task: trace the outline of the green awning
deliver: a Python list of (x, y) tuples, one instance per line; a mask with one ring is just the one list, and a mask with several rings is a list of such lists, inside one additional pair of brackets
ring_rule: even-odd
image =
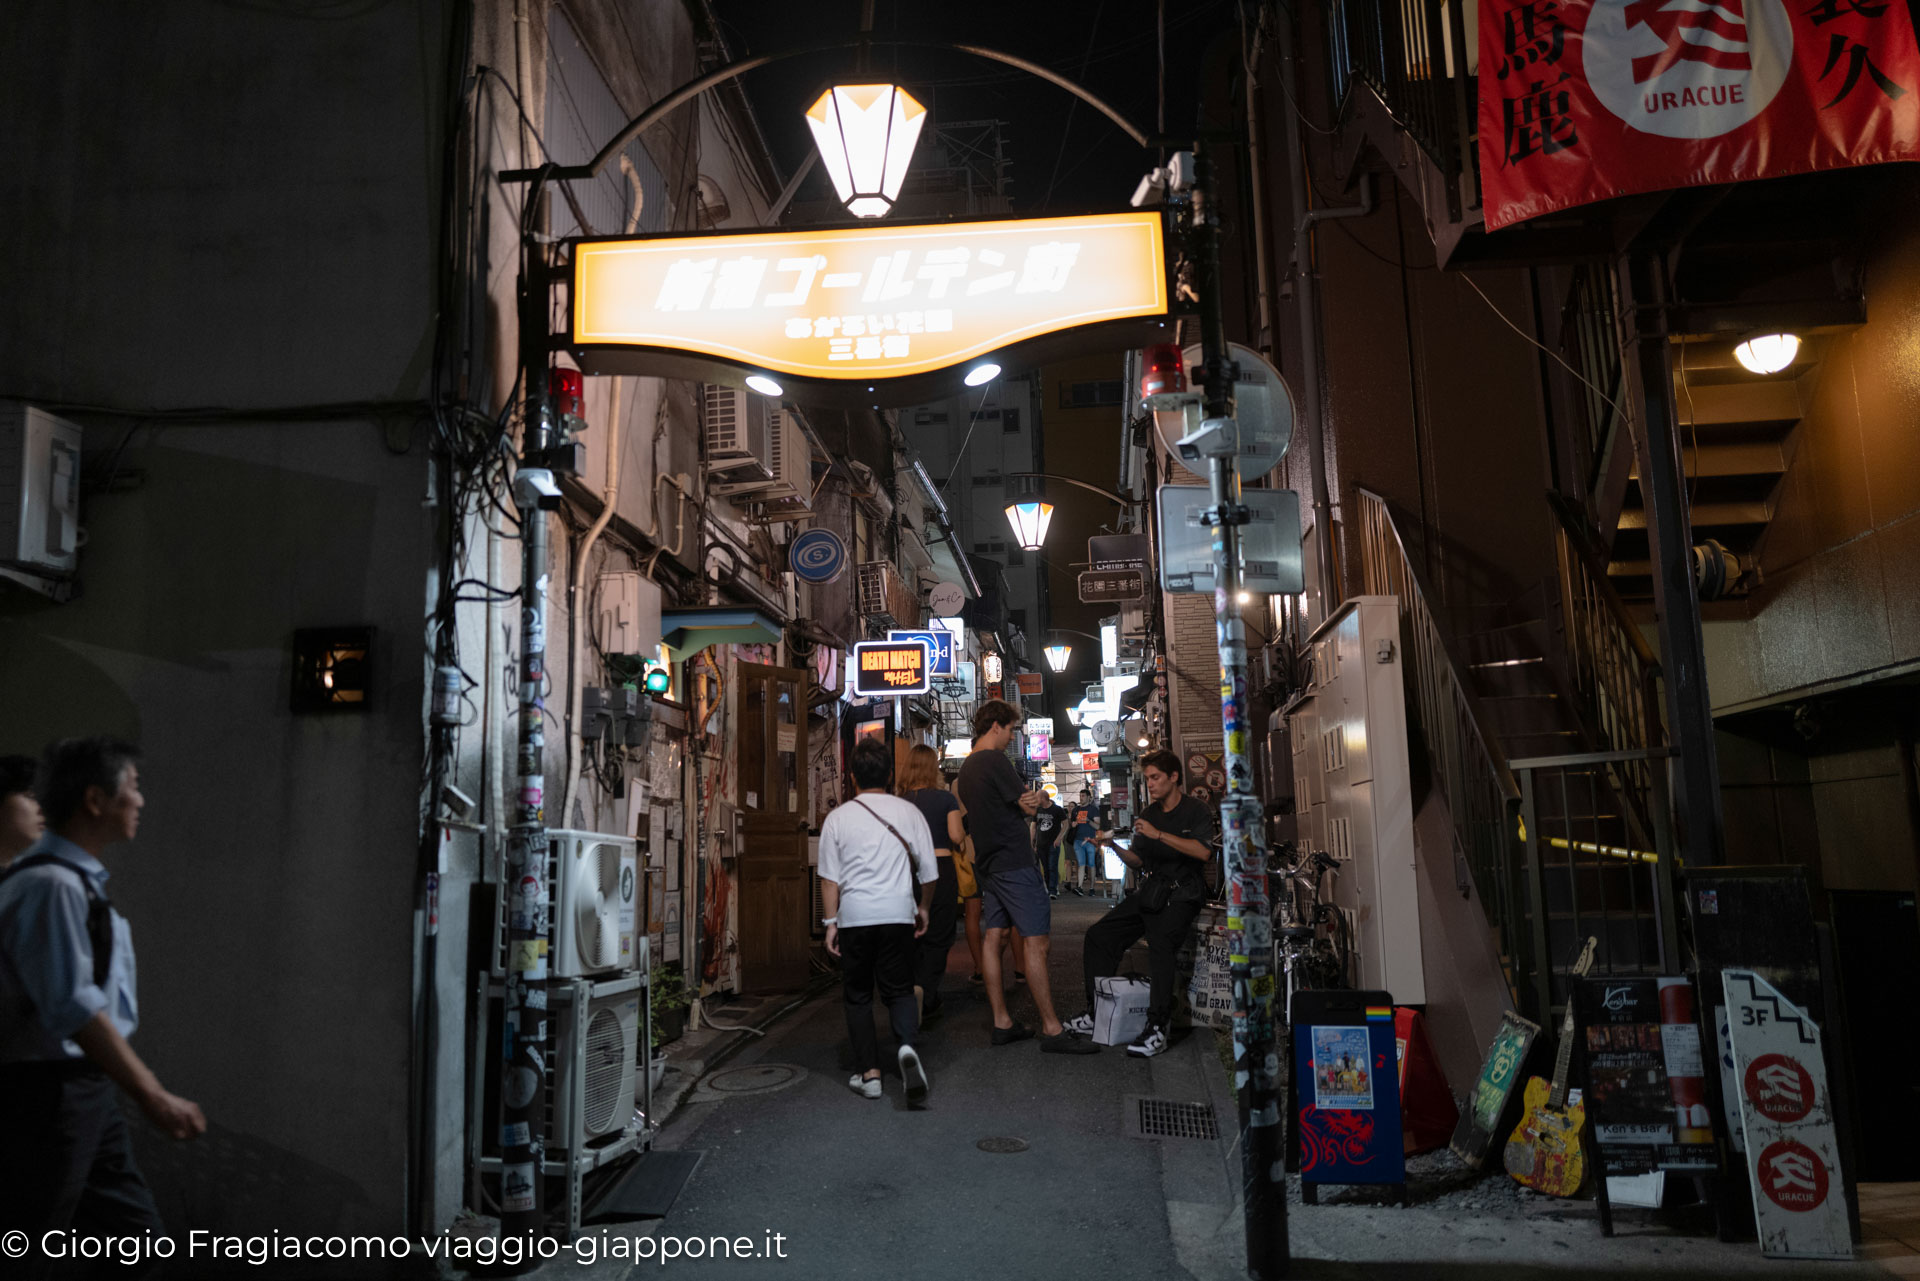
[(783, 632), (782, 626), (758, 610), (731, 606), (662, 610), (660, 635), (675, 665), (710, 646), (717, 644), (769, 644), (779, 642)]

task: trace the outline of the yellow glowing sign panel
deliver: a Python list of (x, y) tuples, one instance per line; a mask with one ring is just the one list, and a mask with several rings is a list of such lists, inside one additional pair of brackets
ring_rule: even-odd
[(574, 245), (573, 342), (577, 345), (632, 345), (696, 352), (745, 365), (805, 377), (852, 380), (926, 373), (953, 366), (1025, 339), (1103, 321), (1163, 314), (1167, 307), (1162, 225), (1157, 211), (1118, 214), (928, 225), (863, 226), (804, 232), (584, 241)]

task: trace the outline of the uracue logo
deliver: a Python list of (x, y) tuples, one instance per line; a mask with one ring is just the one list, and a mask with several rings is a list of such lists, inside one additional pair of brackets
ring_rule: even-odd
[(1780, 0), (1595, 0), (1582, 41), (1584, 66), (1591, 89), (1603, 105), (1635, 130), (1664, 137), (1702, 139), (1723, 135), (1757, 117), (1776, 96), (1791, 65), (1794, 41), (1791, 21)]

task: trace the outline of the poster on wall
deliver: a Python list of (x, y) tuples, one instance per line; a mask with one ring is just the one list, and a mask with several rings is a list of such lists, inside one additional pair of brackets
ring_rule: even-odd
[(1367, 1028), (1361, 1027), (1316, 1027), (1312, 1029), (1314, 1102), (1318, 1109), (1373, 1110), (1374, 1100)]
[(1851, 1259), (1852, 1245), (1819, 1027), (1811, 1017), (1754, 970), (1728, 967), (1722, 975), (1730, 1028), (1741, 1125), (1762, 1254), (1771, 1257)]
[(1868, 0), (1479, 0), (1478, 57), (1480, 174), (1489, 231), (1553, 211), (1618, 196), (1920, 158), (1920, 58), (1908, 5)]
[(1694, 1019), (1691, 987), (1684, 978), (1631, 977), (1582, 980), (1574, 990), (1587, 1067), (1586, 1105), (1592, 1118), (1601, 1169), (1609, 1176), (1641, 1175), (1658, 1170), (1708, 1171), (1718, 1166), (1705, 1098), (1704, 1064), (1698, 1024)]

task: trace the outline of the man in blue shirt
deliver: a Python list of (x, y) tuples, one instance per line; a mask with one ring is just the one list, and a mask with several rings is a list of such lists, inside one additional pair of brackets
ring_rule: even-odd
[(137, 749), (111, 738), (65, 739), (47, 750), (36, 789), (49, 830), (0, 877), (0, 1096), (7, 1100), (10, 1120), (0, 1128), (0, 1225), (29, 1233), (23, 1277), (45, 1276), (53, 1262), (37, 1246), (46, 1233), (70, 1230), (97, 1237), (162, 1231), (150, 1191), (132, 1159), (128, 1131), (113, 1092), (116, 1085), (134, 1100), (149, 1120), (172, 1138), (187, 1140), (206, 1131), (200, 1107), (167, 1091), (127, 1042), (139, 1023), (135, 961), (130, 928), (106, 897), (109, 874), (97, 857), (107, 846), (134, 839), (144, 801), (138, 786)]

